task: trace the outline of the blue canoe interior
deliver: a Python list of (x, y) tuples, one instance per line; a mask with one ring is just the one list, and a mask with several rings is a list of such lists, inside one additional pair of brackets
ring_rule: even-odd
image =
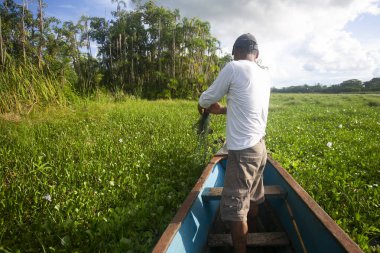
[[(336, 253), (343, 252), (362, 252), (358, 245), (353, 242), (350, 238), (303, 189), (291, 176), (288, 172), (269, 156), (264, 172), (264, 181), (266, 201), (260, 205), (259, 217), (255, 221), (255, 231), (249, 231), (247, 242), (248, 252), (306, 252), (313, 253), (332, 252)], [(192, 253), (209, 252), (233, 252), (231, 235), (220, 220), (219, 213), (220, 197), (223, 184), (227, 158), (226, 153), (222, 151), (217, 153), (206, 167), (198, 181), (163, 234), (153, 250), (154, 253), (165, 252), (179, 253), (184, 252)]]

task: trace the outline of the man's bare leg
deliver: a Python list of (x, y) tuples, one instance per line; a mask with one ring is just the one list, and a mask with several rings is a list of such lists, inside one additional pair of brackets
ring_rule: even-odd
[(247, 222), (243, 221), (233, 221), (229, 224), (231, 224), (231, 232), (234, 249), (235, 253), (246, 253), (247, 236), (248, 232), (248, 226)]
[(248, 222), (249, 233), (250, 232), (255, 232), (255, 230), (253, 230), (257, 228), (257, 220), (256, 218), (259, 212), (259, 209), (257, 204), (253, 204), (251, 201), (250, 206), (250, 208), (247, 216)]

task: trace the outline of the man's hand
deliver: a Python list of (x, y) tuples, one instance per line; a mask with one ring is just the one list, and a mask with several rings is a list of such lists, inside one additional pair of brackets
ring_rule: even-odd
[(222, 107), (219, 103), (215, 103), (210, 106), (210, 107), (205, 110), (208, 112), (214, 114), (226, 114), (227, 109), (226, 107)]
[(199, 114), (201, 114), (202, 115), (206, 109), (202, 107), (198, 104), (198, 110)]
[(215, 114), (226, 114), (227, 110), (227, 108), (226, 107), (222, 107), (219, 103), (215, 103), (210, 106), (211, 107), (205, 108), (201, 107), (198, 103), (198, 111), (201, 115), (202, 114), (205, 112)]

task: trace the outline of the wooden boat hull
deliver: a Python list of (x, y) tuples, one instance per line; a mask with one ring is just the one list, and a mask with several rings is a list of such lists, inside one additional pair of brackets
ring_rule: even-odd
[[(292, 251), (297, 252), (305, 252), (304, 248), (310, 253), (332, 252), (336, 253), (343, 252), (363, 252), (306, 192), (296, 182), (279, 164), (269, 157), (264, 173), (264, 185), (278, 185), (287, 191), (287, 201), (290, 206), (302, 240), (300, 240), (284, 200), (280, 198), (272, 198), (267, 200), (275, 212), (291, 242)], [(206, 201), (202, 198), (202, 194), (208, 187), (223, 187), (224, 175), (226, 164), (226, 156), (214, 156), (210, 162), (206, 167), (198, 181), (163, 234), (153, 250), (154, 253), (163, 252), (171, 252), (175, 253), (184, 252), (190, 253), (201, 252), (208, 252), (207, 242), (208, 234), (216, 217), (220, 202), (219, 200)], [(279, 248), (279, 252), (289, 252), (289, 250)]]

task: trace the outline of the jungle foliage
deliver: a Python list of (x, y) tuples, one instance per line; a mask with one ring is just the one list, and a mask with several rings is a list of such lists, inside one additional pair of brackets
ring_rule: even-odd
[[(167, 9), (157, 6), (152, 0), (142, 4), (138, 1), (134, 2), (135, 6), (131, 10), (124, 1), (112, 0), (116, 5), (116, 10), (112, 12), (112, 17), (109, 21), (102, 17), (82, 16), (78, 22), (68, 21), (63, 22), (56, 18), (45, 16), (44, 11), (47, 7), (43, 0), (39, 0), (37, 10), (31, 10), (26, 0), (19, 4), (12, 0), (4, 0), (0, 5), (0, 61), (1, 83), (0, 96), (2, 100), (0, 104), (0, 112), (7, 112), (30, 106), (43, 100), (47, 102), (57, 102), (57, 98), (71, 90), (80, 95), (90, 96), (99, 88), (116, 94), (121, 93), (149, 99), (170, 98), (180, 98), (191, 99), (197, 97), (213, 80), (220, 69), (230, 57), (218, 57), (219, 43), (210, 33), (210, 24), (197, 18), (181, 18), (179, 11)], [(24, 95), (31, 90), (37, 94), (43, 93), (39, 90), (49, 90), (49, 95), (44, 98)], [(36, 80), (36, 76), (41, 79), (48, 79), (54, 86)], [(15, 106), (20, 103), (24, 106)], [(98, 52), (93, 52), (95, 47)]]

